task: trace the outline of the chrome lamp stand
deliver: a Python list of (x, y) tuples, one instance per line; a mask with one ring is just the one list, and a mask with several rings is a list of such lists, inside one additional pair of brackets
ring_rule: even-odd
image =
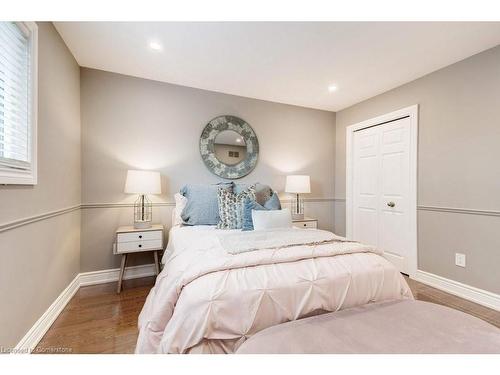
[(134, 227), (138, 229), (146, 229), (151, 227), (152, 217), (152, 203), (145, 194), (141, 194), (135, 202), (134, 205)]
[(296, 220), (302, 220), (304, 217), (304, 204), (303, 197), (302, 199), (298, 193), (297, 193), (292, 201), (292, 210), (291, 208), (292, 214), (292, 218)]

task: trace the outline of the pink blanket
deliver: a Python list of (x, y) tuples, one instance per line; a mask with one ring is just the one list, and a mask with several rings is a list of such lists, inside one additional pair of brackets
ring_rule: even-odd
[[(308, 316), (384, 300), (412, 298), (411, 292), (399, 272), (375, 248), (357, 243), (332, 241), (327, 243), (311, 244), (312, 231), (308, 233), (307, 244), (250, 251), (232, 255), (221, 243), (220, 233), (212, 230), (191, 232), (192, 237), (169, 253), (166, 263), (147, 299), (139, 318), (139, 334), (136, 353), (186, 353), (191, 352), (232, 353), (248, 338), (267, 327)], [(325, 232), (317, 230), (317, 239), (324, 242)], [(286, 237), (286, 233), (281, 230), (271, 236)], [(294, 231), (289, 237), (298, 237)], [(252, 239), (245, 237), (246, 242)]]

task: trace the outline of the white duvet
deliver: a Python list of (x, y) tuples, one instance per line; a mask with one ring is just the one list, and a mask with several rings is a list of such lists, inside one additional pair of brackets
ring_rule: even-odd
[[(262, 235), (216, 230), (212, 227), (178, 227), (171, 231), (168, 248), (163, 260), (165, 265), (147, 299), (139, 318), (139, 334), (136, 353), (232, 353), (248, 338), (265, 328), (284, 322), (312, 315), (351, 307), (382, 300), (412, 298), (411, 292), (401, 274), (374, 248), (354, 242), (347, 242), (329, 232), (316, 230), (288, 229)], [(240, 248), (232, 252), (231, 244)]]

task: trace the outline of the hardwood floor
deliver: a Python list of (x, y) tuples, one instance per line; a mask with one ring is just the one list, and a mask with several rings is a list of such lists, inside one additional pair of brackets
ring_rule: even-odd
[(405, 276), (405, 278), (409, 285), (415, 298), (416, 299), (436, 303), (459, 310), (484, 320), (500, 328), (500, 312), (450, 294), (435, 288), (426, 285), (411, 279)]
[[(75, 295), (40, 342), (35, 351), (39, 353), (134, 353), (137, 336), (137, 319), (150, 289), (154, 283), (154, 277), (124, 281), (124, 289), (120, 295), (116, 294), (116, 283), (111, 283), (81, 288)], [(406, 278), (416, 299), (432, 302), (460, 310), (480, 318), (500, 328), (500, 312), (482, 306)]]
[(138, 333), (137, 328), (137, 320), (149, 291), (154, 284), (155, 277), (143, 278), (123, 281), (123, 290), (120, 294), (116, 294), (116, 282), (92, 286), (82, 287), (71, 300), (39, 343), (35, 351), (39, 353), (45, 353), (58, 352), (54, 348), (65, 353), (133, 353), (135, 348)]

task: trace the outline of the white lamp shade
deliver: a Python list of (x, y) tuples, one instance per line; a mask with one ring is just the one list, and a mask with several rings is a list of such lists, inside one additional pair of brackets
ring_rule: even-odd
[(151, 171), (132, 170), (128, 170), (124, 192), (132, 194), (161, 194), (161, 181), (159, 172)]
[(301, 193), (310, 193), (310, 177), (306, 175), (290, 175), (286, 177), (286, 183), (285, 192), (298, 194)]

